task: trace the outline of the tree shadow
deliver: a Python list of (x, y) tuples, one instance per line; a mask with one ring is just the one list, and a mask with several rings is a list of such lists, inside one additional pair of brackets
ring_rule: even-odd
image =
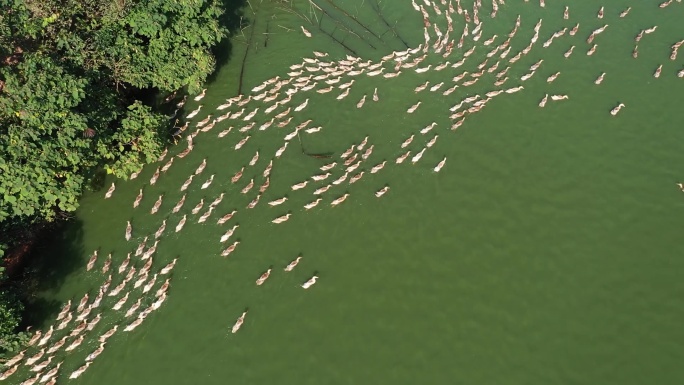
[(84, 265), (81, 257), (84, 253), (83, 240), (84, 234), (82, 220), (74, 219), (57, 226), (45, 236), (43, 240), (34, 248), (26, 259), (27, 262), (19, 278), (22, 282), (17, 282), (21, 290), (20, 294), (25, 305), (25, 313), (22, 321), (23, 325), (41, 325), (56, 315), (62, 306), (60, 301), (48, 299), (40, 296), (40, 293), (56, 291), (63, 285), (68, 276)]
[(98, 191), (103, 190), (106, 186), (105, 187), (106, 175), (107, 177), (106, 171), (102, 168), (95, 168), (86, 173), (85, 178), (90, 181), (87, 186), (91, 191)]
[(244, 14), (244, 7), (246, 4), (246, 0), (223, 0), (222, 5), (224, 13), (219, 20), (219, 24), (228, 30), (228, 35), (218, 44), (212, 48), (212, 52), (216, 60), (216, 67), (213, 73), (208, 76), (207, 83), (210, 84), (215, 82), (220, 68), (229, 62), (232, 56), (233, 45), (231, 39), (244, 25), (248, 21)]

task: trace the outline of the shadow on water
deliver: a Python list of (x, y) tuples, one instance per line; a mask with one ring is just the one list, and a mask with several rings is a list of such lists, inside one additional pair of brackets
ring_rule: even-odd
[(213, 47), (212, 51), (216, 60), (216, 69), (207, 79), (208, 84), (214, 83), (216, 79), (218, 71), (217, 70), (229, 62), (232, 56), (233, 46), (231, 42), (231, 37), (238, 33), (244, 27), (247, 20), (244, 15), (244, 8), (246, 5), (246, 0), (222, 0), (222, 7), (224, 12), (219, 21), (220, 25), (228, 30), (227, 36), (217, 45)]
[(26, 307), (23, 321), (24, 325), (41, 325), (56, 315), (62, 306), (62, 302), (40, 297), (40, 293), (56, 291), (63, 285), (67, 277), (78, 269), (82, 268), (84, 262), (80, 257), (84, 255), (83, 238), (84, 234), (82, 221), (78, 219), (73, 219), (56, 228), (45, 236), (44, 240), (33, 249), (27, 260), (27, 264), (21, 277), (24, 301)]

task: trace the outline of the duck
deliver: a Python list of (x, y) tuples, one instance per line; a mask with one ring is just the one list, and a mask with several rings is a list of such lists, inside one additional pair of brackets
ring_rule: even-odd
[(426, 89), (428, 86), (430, 82), (428, 81), (426, 81), (426, 82), (418, 86), (414, 89), (414, 92), (417, 93), (422, 91)]
[(0, 381), (1, 381), (6, 379), (17, 371), (19, 367), (19, 365), (14, 365), (17, 362), (13, 362), (13, 366), (6, 363), (5, 362), (5, 367), (6, 367), (10, 368), (0, 374)]
[(204, 182), (201, 186), (201, 189), (205, 189), (209, 187), (212, 183), (214, 178), (214, 174), (212, 174), (208, 180)]
[(325, 174), (313, 175), (311, 178), (312, 180), (317, 181), (322, 181), (326, 179), (332, 175), (330, 172), (326, 172)]
[(111, 197), (114, 192), (116, 188), (115, 183), (112, 183), (110, 188), (108, 190), (105, 195), (105, 199), (107, 199)]
[[(141, 189), (140, 188), (139, 193), (134, 201), (133, 206), (135, 208), (137, 208), (139, 205), (143, 197), (143, 189)], [(174, 159), (173, 157), (172, 159)]]
[(221, 256), (226, 257), (230, 255), (236, 248), (239, 245), (240, 241), (235, 241), (234, 243), (229, 246), (229, 247), (222, 251)]
[[(350, 171), (346, 171), (344, 174), (337, 179), (332, 182), (332, 185), (338, 185), (344, 182), (347, 178)], [(327, 191), (331, 186), (331, 184), (330, 184), (320, 188), (315, 191), (314, 190), (314, 195), (319, 195)]]
[(202, 208), (204, 204), (204, 199), (202, 198), (198, 203), (191, 211), (192, 214), (194, 215), (198, 213)]
[(52, 354), (59, 350), (62, 346), (63, 347), (68, 337), (69, 336), (64, 336), (58, 341), (54, 344), (48, 349), (47, 354)]
[(379, 198), (380, 197), (384, 195), (389, 189), (389, 186), (386, 186), (384, 187), (376, 192), (375, 191), (375, 196)]
[(301, 29), (304, 35), (308, 38), (312, 37), (312, 34), (306, 29), (302, 26), (300, 26)]
[(545, 95), (541, 101), (540, 100), (539, 107), (543, 108), (546, 104), (548, 100), (548, 96), (550, 95), (546, 94)]
[(190, 175), (183, 184), (180, 189), (180, 191), (185, 191), (189, 186), (191, 184), (194, 177), (194, 173), (193, 175)]
[(199, 95), (195, 97), (194, 98), (195, 101), (200, 101), (205, 96), (207, 89), (205, 89), (207, 88), (203, 89)]
[(95, 318), (94, 318), (89, 322), (87, 323), (86, 330), (91, 331), (95, 328), (96, 325), (100, 322), (102, 318), (101, 314), (97, 314)]
[(42, 375), (39, 381), (40, 383), (44, 383), (53, 378), (58, 372), (60, 368), (63, 363), (63, 361), (58, 363), (55, 367), (50, 370), (44, 375)]
[(260, 276), (256, 281), (256, 285), (259, 286), (263, 284), (269, 277), (271, 273), (272, 269), (270, 268)]
[(88, 369), (92, 362), (91, 361), (87, 361), (86, 363), (70, 374), (69, 379), (75, 379), (79, 377), (81, 375)]
[(210, 206), (202, 215), (198, 220), (198, 223), (204, 223), (212, 213), (214, 209), (214, 207)]
[(39, 364), (36, 365), (30, 369), (30, 371), (35, 372), (40, 372), (48, 366), (51, 362), (54, 357), (52, 355), (45, 360)]
[(45, 353), (46, 349), (44, 348), (31, 357), (27, 359), (27, 360), (25, 363), (26, 366), (30, 366), (32, 365), (40, 359), (42, 358)]
[(379, 101), (379, 97), (377, 92), (377, 88), (374, 88), (374, 90), (372, 100), (375, 102)]
[(92, 361), (100, 355), (103, 351), (105, 347), (105, 343), (101, 343), (97, 349), (96, 349), (85, 358), (86, 362), (88, 362)]
[(415, 71), (417, 73), (423, 73), (428, 71), (432, 66), (431, 64), (421, 68), (416, 68)]
[(288, 264), (284, 269), (284, 271), (289, 272), (293, 271), (294, 268), (298, 265), (302, 258), (301, 254), (300, 256), (299, 256)]
[(336, 97), (336, 100), (341, 100), (347, 97), (350, 91), (350, 88), (347, 88), (340, 94)]
[(40, 377), (41, 375), (41, 373), (37, 373), (35, 377), (30, 378), (22, 382), (20, 385), (32, 385), (36, 383)]
[(235, 323), (232, 327), (231, 331), (233, 334), (237, 332), (240, 329), (244, 322), (245, 318), (247, 314), (247, 311), (244, 311), (241, 316), (237, 319)]
[(407, 113), (412, 113), (416, 111), (422, 102), (420, 101), (410, 107), (407, 111)]
[(85, 337), (85, 335), (82, 335), (75, 340), (66, 348), (65, 347), (65, 351), (69, 352), (69, 351), (73, 350), (80, 345), (83, 341)]
[(157, 181), (160, 175), (160, 168), (158, 167), (153, 175), (150, 180), (150, 184), (152, 185), (156, 184)]
[(603, 73), (599, 75), (599, 77), (593, 82), (597, 85), (601, 84), (604, 79), (604, 78), (606, 74), (604, 71)]
[(187, 215), (184, 215), (177, 225), (175, 231), (177, 232), (181, 231), (187, 220)]
[(288, 213), (286, 214), (276, 218), (274, 220), (270, 221), (275, 224), (280, 224), (290, 219), (291, 213)]
[(250, 181), (241, 191), (242, 194), (246, 194), (253, 188), (254, 184), (254, 179), (251, 179)]
[(192, 119), (193, 118), (201, 111), (202, 105), (199, 106), (199, 107), (188, 114), (186, 118), (188, 119)]
[(407, 152), (401, 155), (396, 159), (396, 163), (398, 164), (403, 163), (404, 160), (410, 155), (411, 151), (409, 149)]
[(163, 199), (163, 194), (161, 194), (156, 201), (151, 210), (150, 213), (153, 214), (157, 213), (162, 203)]
[(661, 65), (660, 64), (654, 73), (654, 78), (659, 78), (661, 74), (662, 68), (663, 66)]
[(241, 149), (247, 142), (251, 137), (251, 135), (249, 135), (247, 136), (241, 140), (235, 145), (234, 149), (237, 150)]
[(447, 157), (445, 157), (434, 167), (433, 171), (435, 172), (439, 172), (444, 166), (446, 162)]
[(366, 99), (366, 95), (363, 95), (363, 96), (356, 105), (357, 108), (362, 108), (364, 104)]
[(420, 130), (420, 133), (424, 135), (426, 134), (434, 128), (437, 124), (436, 122), (432, 122), (431, 124)]
[(350, 194), (349, 193), (345, 193), (345, 194), (337, 198), (331, 202), (331, 206), (336, 206), (343, 202), (348, 198)]
[(103, 274), (105, 274), (109, 271), (112, 261), (112, 255), (111, 253), (106, 257), (105, 262), (101, 270)]
[(295, 107), (294, 111), (297, 112), (301, 111), (302, 110), (307, 107), (309, 101), (308, 97), (305, 101), (296, 107)]
[(124, 331), (132, 331), (144, 321), (144, 318), (138, 317), (138, 318), (124, 328)]
[(383, 162), (376, 165), (371, 168), (370, 172), (373, 174), (374, 174), (381, 170), (386, 165), (386, 161), (383, 161)]
[(307, 289), (314, 285), (319, 277), (315, 275), (301, 285), (302, 288)]
[(25, 355), (26, 349), (25, 349), (16, 354), (15, 356), (3, 363), (3, 366), (7, 367), (11, 367), (19, 362), (23, 359)]
[(286, 150), (289, 143), (290, 142), (286, 142), (276, 151), (275, 156), (276, 158), (280, 158), (284, 152)]
[(159, 274), (163, 275), (167, 274), (172, 271), (173, 267), (174, 268), (177, 261), (177, 258), (174, 258), (172, 261), (163, 268), (161, 269)]
[(428, 147), (425, 147), (419, 152), (415, 155), (413, 156), (411, 160), (412, 164), (416, 164), (422, 157), (427, 148)]
[(128, 242), (131, 238), (132, 232), (132, 226), (129, 220), (128, 222), (127, 220), (127, 224), (125, 234), (125, 238)]
[(197, 121), (196, 127), (200, 128), (208, 124), (212, 117), (211, 113), (209, 116), (208, 116), (204, 119), (198, 122)]
[(96, 249), (88, 261), (86, 268), (87, 271), (90, 271), (94, 266), (97, 259), (98, 252)]
[(317, 199), (311, 202), (304, 205), (305, 210), (309, 210), (317, 206), (322, 200), (322, 198), (317, 198)]
[(271, 206), (276, 206), (281, 204), (287, 201), (288, 198), (286, 197), (282, 197), (284, 198), (277, 199), (267, 203)]
[(220, 241), (222, 243), (224, 243), (226, 241), (233, 235), (235, 231), (239, 226), (240, 225), (234, 225), (231, 229), (227, 230), (226, 233), (221, 236)]
[(374, 145), (371, 145), (362, 155), (362, 159), (365, 160), (366, 160), (369, 158), (373, 151), (374, 147)]
[(369, 136), (366, 136), (358, 146), (356, 146), (356, 150), (359, 151), (361, 151), (365, 146), (368, 142), (369, 138)]
[(626, 106), (622, 103), (619, 103), (618, 106), (617, 106), (610, 111), (610, 112), (612, 116), (616, 116), (621, 109)]
[(245, 116), (243, 119), (243, 121), (248, 121), (252, 119), (258, 113), (259, 109), (259, 107), (256, 108)]
[(587, 51), (587, 55), (590, 56), (594, 54), (597, 48), (597, 44), (595, 44)]
[(233, 211), (225, 215), (219, 219), (217, 223), (220, 224), (222, 224), (230, 220), (237, 212), (238, 211), (234, 210)]
[[(142, 291), (143, 293), (144, 294), (150, 291), (156, 282), (156, 281), (158, 274), (155, 273), (148, 283), (144, 286)], [(127, 317), (131, 315), (136, 311), (139, 306), (139, 304), (134, 304), (129, 310), (126, 314), (126, 318)], [(140, 302), (140, 298), (139, 301), (137, 302)]]
[(361, 172), (351, 177), (349, 183), (352, 184), (356, 182), (362, 178), (364, 174), (364, 171), (361, 171)]
[(569, 50), (565, 52), (564, 55), (565, 58), (569, 58), (572, 53), (573, 53), (575, 47), (574, 45), (572, 46), (568, 49)]
[(122, 306), (126, 303), (129, 297), (130, 292), (127, 292), (120, 300), (116, 302), (116, 304), (111, 308), (114, 310), (120, 310)]

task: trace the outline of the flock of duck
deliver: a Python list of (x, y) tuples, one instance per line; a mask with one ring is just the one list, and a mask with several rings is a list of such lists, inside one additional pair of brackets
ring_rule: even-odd
[[(89, 274), (102, 274), (103, 282), (92, 299), (87, 292), (76, 304), (69, 301), (48, 329), (34, 333), (28, 348), (6, 362), (0, 381), (8, 378), (24, 366), (28, 368), (24, 385), (39, 383), (56, 384), (65, 358), (80, 347), (89, 346), (89, 353), (81, 365), (66, 378), (78, 378), (105, 349), (108, 339), (121, 332), (131, 332), (166, 300), (177, 258), (152, 274), (157, 248), (166, 233), (182, 231), (188, 222), (215, 223), (223, 228), (217, 253), (226, 258), (236, 252), (240, 242), (235, 235), (240, 227), (236, 219), (256, 208), (264, 197), (266, 210), (281, 210), (271, 216), (273, 225), (285, 223), (293, 216), (326, 205), (334, 208), (351, 198), (350, 186), (363, 181), (372, 187), (373, 194), (379, 199), (389, 192), (390, 186), (379, 182), (377, 177), (387, 167), (408, 164), (438, 173), (446, 166), (446, 156), (435, 153), (438, 136), (457, 130), (470, 115), (480, 111), (497, 96), (522, 91), (524, 82), (532, 78), (543, 65), (544, 59), (538, 59), (520, 77), (509, 74), (512, 65), (531, 52), (537, 43), (543, 22), (540, 18), (533, 28), (534, 34), (523, 49), (515, 53), (511, 44), (522, 23), (519, 15), (507, 36), (484, 36), (484, 23), (479, 19), (484, 9), (480, 0), (476, 0), (469, 9), (458, 0), (423, 0), (421, 5), (412, 0), (412, 7), (423, 16), (424, 41), (416, 47), (390, 53), (377, 62), (348, 55), (344, 59), (332, 60), (329, 53), (313, 51), (313, 56), (291, 66), (287, 75), (274, 77), (253, 88), (250, 94), (231, 97), (202, 119), (193, 120), (209, 108), (199, 105), (185, 117), (176, 134), (186, 135), (187, 147), (172, 157), (168, 148), (161, 155), (149, 181), (138, 193), (132, 204), (133, 210), (152, 202), (147, 216), (166, 215), (159, 222), (159, 227), (146, 234), (128, 220), (124, 233), (126, 241), (141, 240), (125, 257), (108, 254), (98, 268), (98, 250), (93, 253), (86, 267)], [(416, 97), (425, 92), (440, 93), (440, 98), (456, 93), (460, 95), (449, 109), (449, 123), (427, 120), (424, 125), (409, 127), (391, 159), (383, 159), (374, 152), (376, 144), (369, 135), (339, 149), (338, 155), (328, 158), (310, 175), (288, 186), (271, 186), (271, 172), (280, 168), (280, 160), (296, 138), (326, 132), (312, 120), (302, 118), (317, 96), (330, 93), (342, 104), (346, 98), (354, 98), (352, 105), (361, 109), (382, 99), (382, 89), (356, 91), (355, 82), (360, 76), (395, 78), (410, 70), (425, 78), (413, 88)], [(233, 151), (246, 154), (245, 163), (229, 171), (227, 175), (207, 174), (208, 158), (202, 159), (178, 188), (182, 196), (170, 202), (165, 193), (155, 192), (154, 186), (170, 169), (193, 151), (196, 139), (200, 134), (228, 141)], [(265, 135), (267, 130), (281, 136), (280, 130), (289, 129), (278, 148), (248, 150), (253, 144), (252, 136)], [(545, 48), (564, 37), (578, 34), (580, 23), (553, 32), (541, 46)], [(599, 44), (594, 42), (608, 28), (606, 24), (591, 31), (586, 41), (588, 56), (595, 53)], [(451, 82), (432, 82), (428, 77), (439, 71), (451, 71)], [(469, 93), (475, 84), (488, 77), (494, 88), (477, 93)], [(550, 101), (561, 101), (570, 98), (565, 94), (545, 94), (538, 106), (543, 107)], [(423, 101), (406, 103), (406, 114), (420, 113)], [(637, 36), (634, 57), (638, 55), (638, 45), (644, 35), (655, 33), (657, 26), (642, 30)], [(248, 314), (244, 311), (229, 330), (235, 334), (242, 327)], [(221, 190), (192, 202), (192, 191), (215, 191), (218, 184)], [(256, 278), (256, 286), (262, 286), (272, 274), (271, 267)], [(492, 0), (490, 16), (495, 18), (504, 0)], [(319, 276), (313, 275), (300, 285), (306, 290), (316, 284)], [(289, 273), (303, 260), (300, 255), (282, 269)], [(117, 319), (107, 328), (102, 328), (103, 310), (108, 307), (107, 319)], [(480, 63), (466, 63), (476, 51), (485, 55)], [(674, 61), (684, 40), (673, 44), (670, 59)], [(175, 102), (177, 108), (171, 118), (177, 116), (187, 101), (185, 97)], [(561, 74), (555, 71), (546, 78), (547, 83), (553, 83)], [(609, 112), (615, 116), (626, 105), (619, 103)], [(243, 197), (247, 205), (236, 207), (234, 197)], [(113, 182), (104, 198), (113, 197), (116, 188)], [(568, 59), (577, 47), (573, 44), (563, 55)], [(571, 10), (565, 6), (563, 20), (570, 20)], [(601, 6), (596, 17), (601, 20), (607, 11)], [(628, 17), (631, 7), (619, 12), (620, 18)], [(595, 81), (598, 86), (607, 74), (601, 73)], [(193, 100), (199, 103), (206, 94), (205, 90)], [(300, 27), (306, 38), (313, 34)], [(457, 26), (463, 30), (458, 37), (454, 31)], [(653, 76), (661, 76), (662, 64)], [(222, 164), (215, 169), (223, 171), (228, 167)], [(306, 203), (293, 206), (298, 200)], [(660, 6), (670, 6), (671, 0)], [(677, 76), (684, 77), (683, 69)]]

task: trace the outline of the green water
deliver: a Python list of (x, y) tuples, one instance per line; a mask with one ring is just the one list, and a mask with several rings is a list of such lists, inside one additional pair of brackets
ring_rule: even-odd
[[(133, 332), (117, 332), (93, 364), (74, 384), (606, 384), (682, 383), (684, 301), (682, 296), (684, 197), (674, 183), (682, 181), (684, 160), (681, 103), (684, 81), (675, 75), (683, 67), (684, 55), (670, 62), (670, 45), (684, 38), (684, 5), (675, 2), (664, 10), (645, 2), (616, 1), (606, 5), (606, 17), (597, 20), (598, 3), (585, 1), (570, 6), (570, 20), (562, 20), (564, 5), (552, 2), (542, 9), (537, 2), (509, 1), (492, 21), (488, 2), (480, 15), (484, 31), (475, 52), (461, 68), (418, 74), (407, 68), (396, 78), (358, 76), (347, 99), (338, 101), (339, 88), (328, 94), (301, 91), (292, 97), (292, 109), (309, 98), (309, 105), (285, 128), (251, 129), (252, 137), (240, 151), (233, 150), (244, 120), (226, 120), (196, 138), (195, 149), (150, 186), (150, 176), (167, 160), (147, 168), (132, 182), (119, 181), (112, 199), (102, 200), (107, 187), (83, 197), (75, 222), (44, 249), (53, 262), (43, 299), (50, 314), (41, 328), (46, 329), (66, 299), (77, 301), (88, 290), (93, 298), (105, 277), (98, 272), (105, 254), (113, 253), (114, 267), (166, 218), (169, 222), (154, 257), (154, 271), (178, 256), (167, 301)], [(274, 76), (287, 77), (288, 67), (317, 51), (329, 53), (331, 61), (350, 53), (278, 2), (252, 2), (245, 12), (255, 29), (245, 68), (243, 93)], [(543, 58), (543, 64), (521, 93), (499, 95), (451, 132), (448, 108), (468, 96), (496, 89), (492, 74), (445, 97), (441, 93), (461, 70), (474, 71), (490, 48), (481, 43), (493, 34), (506, 35), (520, 13), (522, 21), (509, 58), (527, 45), (539, 17), (544, 20), (536, 47), (511, 68), (505, 88), (517, 86), (530, 65)], [(306, 157), (295, 137), (282, 157), (274, 161), (270, 186), (255, 209), (245, 209), (263, 180), (261, 172), (296, 124), (309, 119), (324, 128), (317, 135), (300, 134), (305, 151), (338, 155), (367, 136), (376, 149), (360, 169), (366, 174), (358, 183), (334, 186), (315, 209), (306, 211), (301, 207), (314, 199), (312, 186), (293, 192), (289, 186), (305, 180), (330, 160)], [(381, 42), (357, 26), (351, 27), (376, 48), (338, 30), (334, 35), (364, 59), (376, 60), (394, 50), (417, 46), (424, 40), (421, 17), (408, 2), (381, 1), (381, 13), (402, 39), (385, 34)], [(226, 112), (213, 109), (237, 92), (241, 63), (251, 29), (233, 38), (231, 60), (217, 72), (194, 122)], [(72, 354), (58, 353), (53, 362), (65, 360), (58, 383), (63, 383), (97, 345), (96, 337), (116, 324), (127, 325), (121, 313), (110, 310), (116, 299), (107, 296), (98, 310), (105, 317)], [(336, 3), (380, 36), (386, 29), (368, 0)], [(436, 133), (440, 137), (417, 164), (395, 162), (402, 142), (413, 133), (412, 156)], [(182, 195), (178, 188), (206, 157), (207, 167), (188, 189), (186, 204), (177, 215), (170, 210)], [(562, 36), (546, 49), (540, 46), (554, 32), (581, 22), (577, 36)], [(227, 195), (206, 223), (197, 225), (197, 218), (221, 191)], [(659, 29), (641, 40), (639, 59), (631, 59), (635, 34), (655, 24)], [(596, 39), (598, 52), (588, 57), (587, 35), (606, 23), (610, 27)], [(259, 150), (261, 159), (234, 185), (229, 180)], [(438, 92), (412, 90), (426, 81), (448, 83)], [(85, 263), (95, 248), (101, 253), (95, 271), (85, 272)], [(569, 94), (569, 100), (537, 105), (545, 94)], [(262, 102), (251, 102), (244, 114), (260, 106), (256, 128), (267, 120)], [(230, 327), (245, 309), (250, 309), (240, 332), (231, 335)], [(241, 226), (223, 246), (217, 240), (233, 223)], [(215, 225), (218, 217), (236, 208), (238, 214), (224, 226)], [(227, 259), (219, 255), (234, 239), (242, 242)], [(159, 214), (148, 214), (159, 193), (165, 195)], [(262, 287), (253, 282), (270, 266), (274, 271)], [(282, 269), (300, 253), (304, 259), (291, 273)], [(439, 125), (425, 137), (416, 132), (434, 120)], [(321, 278), (310, 290), (298, 286), (315, 274)], [(127, 220), (133, 223), (133, 239), (127, 243), (123, 237)], [(291, 220), (276, 226), (270, 220), (291, 211)], [(328, 203), (348, 191), (350, 198), (335, 208)], [(295, 10), (309, 18), (309, 5), (295, 1)], [(183, 213), (190, 217), (182, 232), (173, 232)], [(387, 166), (376, 174), (368, 174), (371, 166), (387, 159)], [(141, 187), (146, 194), (137, 210), (131, 205)], [(418, 68), (446, 60), (433, 53)], [(25, 367), (7, 381), (20, 382), (29, 375)], [(239, 192), (252, 177), (257, 185), (248, 195)], [(432, 19), (445, 32), (445, 20), (428, 8)], [(203, 197), (207, 203), (197, 216), (189, 212)], [(329, 12), (350, 27), (355, 24), (330, 7)], [(285, 195), (289, 200), (273, 208), (265, 203)], [(620, 102), (627, 106), (614, 118), (608, 112)], [(392, 188), (379, 200), (373, 193), (387, 184)], [(445, 155), (448, 161), (440, 173), (431, 170)], [(404, 112), (419, 99), (423, 104), (413, 115)], [(454, 14), (456, 41), (464, 22)], [(198, 187), (213, 173), (216, 179), (208, 189)], [(602, 71), (608, 73), (600, 87), (592, 82)], [(617, 15), (630, 4), (633, 11), (623, 20)], [(464, 49), (455, 49), (449, 61), (457, 62)], [(658, 64), (664, 64), (660, 79), (651, 76)], [(234, 131), (220, 139), (215, 135), (232, 125)], [(170, 153), (175, 155), (187, 146), (183, 139)], [(369, 97), (362, 109), (354, 106), (365, 93)], [(572, 44), (577, 46), (569, 60), (562, 56)], [(545, 78), (558, 71), (562, 74), (550, 85)], [(314, 35), (307, 39), (299, 29), (302, 24)], [(186, 114), (200, 104), (192, 100), (185, 107)], [(330, 32), (332, 23), (324, 18), (322, 27)], [(369, 100), (377, 86), (380, 101)]]

